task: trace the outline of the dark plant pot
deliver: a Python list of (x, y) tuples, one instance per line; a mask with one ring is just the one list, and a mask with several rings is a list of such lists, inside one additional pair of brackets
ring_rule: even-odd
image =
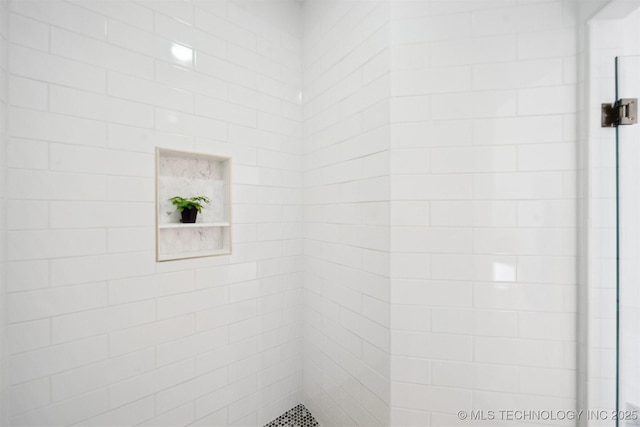
[(198, 212), (196, 208), (188, 209), (186, 209), (186, 208), (182, 210), (181, 215), (182, 217), (181, 222), (184, 223), (195, 223)]

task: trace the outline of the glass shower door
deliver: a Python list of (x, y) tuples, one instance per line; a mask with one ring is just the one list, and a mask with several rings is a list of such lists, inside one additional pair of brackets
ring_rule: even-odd
[[(621, 416), (616, 425), (621, 426), (640, 425), (640, 421), (624, 415), (626, 411), (640, 411), (640, 125), (628, 125), (621, 125), (616, 128), (617, 210), (617, 311), (616, 315), (617, 331), (616, 341), (617, 367), (616, 373), (617, 391), (616, 399), (618, 412)], [(640, 98), (640, 55), (616, 58), (616, 99)]]

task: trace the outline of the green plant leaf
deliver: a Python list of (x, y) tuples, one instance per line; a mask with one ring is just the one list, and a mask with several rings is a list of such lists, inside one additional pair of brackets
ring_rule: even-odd
[(179, 212), (181, 212), (186, 209), (197, 209), (198, 213), (202, 212), (203, 204), (206, 204), (210, 203), (210, 199), (205, 196), (197, 196), (189, 198), (184, 198), (180, 196), (175, 196), (169, 199)]

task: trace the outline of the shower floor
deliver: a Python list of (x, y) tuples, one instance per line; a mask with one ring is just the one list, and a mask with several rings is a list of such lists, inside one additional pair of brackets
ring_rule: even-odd
[(286, 412), (274, 420), (265, 425), (264, 427), (318, 427), (319, 425), (309, 410), (308, 411), (304, 405), (300, 404)]

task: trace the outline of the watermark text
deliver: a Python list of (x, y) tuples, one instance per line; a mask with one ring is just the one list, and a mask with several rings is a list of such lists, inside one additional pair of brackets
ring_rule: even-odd
[(605, 410), (539, 410), (505, 409), (499, 409), (495, 410), (474, 410), (466, 411), (462, 410), (457, 413), (460, 420), (479, 421), (536, 421), (593, 420), (619, 420), (623, 421), (630, 420), (639, 420), (640, 414), (636, 411), (629, 410), (625, 411)]

